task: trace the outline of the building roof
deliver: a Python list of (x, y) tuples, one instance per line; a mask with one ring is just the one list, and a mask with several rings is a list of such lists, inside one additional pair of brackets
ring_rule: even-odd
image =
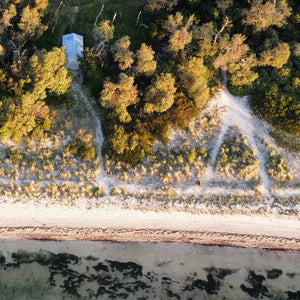
[(62, 44), (66, 49), (67, 64), (66, 65), (67, 68), (76, 69), (80, 68), (79, 67), (78, 62), (78, 56), (82, 56), (83, 48), (83, 36), (74, 33), (70, 33), (70, 34), (63, 35), (62, 40)]

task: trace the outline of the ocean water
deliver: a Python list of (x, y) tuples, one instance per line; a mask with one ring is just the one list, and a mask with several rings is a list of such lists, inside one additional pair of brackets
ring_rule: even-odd
[(0, 299), (16, 300), (23, 299), (127, 299), (300, 299), (300, 252), (294, 251), (273, 251), (260, 249), (224, 247), (174, 243), (125, 243), (74, 241), (61, 241), (6, 240), (0, 242)]

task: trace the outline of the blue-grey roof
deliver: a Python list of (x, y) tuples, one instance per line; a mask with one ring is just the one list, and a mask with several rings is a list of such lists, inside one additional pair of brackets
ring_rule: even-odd
[(70, 34), (63, 35), (62, 40), (62, 44), (66, 49), (66, 56), (68, 61), (66, 67), (74, 69), (78, 69), (78, 60), (77, 60), (79, 56), (82, 56), (83, 48), (83, 36), (74, 33), (70, 33)]

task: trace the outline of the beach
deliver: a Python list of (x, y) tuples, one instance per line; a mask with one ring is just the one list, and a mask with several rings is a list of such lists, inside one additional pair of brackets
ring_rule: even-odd
[(56, 206), (43, 207), (32, 204), (0, 204), (0, 239), (27, 239), (50, 240), (81, 240), (127, 242), (137, 242), (141, 241), (156, 242), (165, 242), (194, 243), (208, 245), (218, 245), (242, 247), (256, 247), (269, 249), (300, 250), (300, 222), (298, 216), (287, 216), (275, 214), (267, 214), (263, 215), (255, 214), (244, 215), (240, 214), (198, 214), (176, 211), (145, 211), (133, 209), (127, 209), (116, 206), (109, 206), (90, 209), (76, 207)]

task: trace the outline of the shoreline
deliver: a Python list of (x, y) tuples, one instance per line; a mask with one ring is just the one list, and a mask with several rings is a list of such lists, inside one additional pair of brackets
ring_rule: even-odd
[(115, 242), (131, 243), (138, 242), (163, 243), (185, 243), (214, 246), (223, 246), (243, 248), (258, 248), (272, 250), (287, 250), (300, 251), (300, 239), (279, 237), (261, 235), (224, 233), (217, 232), (183, 231), (140, 229), (131, 229), (127, 228), (121, 229), (117, 229), (107, 228), (107, 229), (63, 227), (13, 227), (15, 228), (0, 227), (0, 240), (28, 240), (51, 241), (92, 241)]
[(116, 206), (109, 206), (91, 209), (74, 207), (58, 206), (39, 206), (32, 204), (20, 204), (6, 205), (0, 204), (0, 240), (11, 239), (62, 240), (79, 240), (125, 242), (172, 242), (241, 247), (247, 247), (283, 250), (295, 250), (300, 251), (300, 222), (299, 217), (278, 215), (274, 214), (264, 215), (254, 214), (250, 215), (234, 214), (195, 214), (184, 212), (161, 212), (126, 209)]

